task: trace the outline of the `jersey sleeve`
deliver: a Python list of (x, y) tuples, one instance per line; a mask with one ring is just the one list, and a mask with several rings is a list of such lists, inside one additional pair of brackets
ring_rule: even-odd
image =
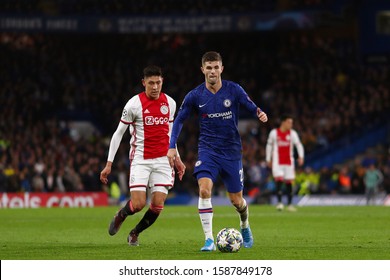
[(119, 123), (117, 128), (112, 137), (110, 143), (108, 157), (107, 161), (113, 162), (117, 151), (121, 142), (124, 133), (127, 129), (129, 125), (133, 123), (134, 119), (134, 113), (132, 108), (132, 104), (133, 104), (135, 100), (133, 96), (126, 104), (122, 112), (122, 115)]
[(294, 130), (291, 131), (293, 144), (294, 144), (297, 150), (298, 155), (300, 158), (304, 158), (304, 148), (301, 142), (297, 132)]
[(124, 123), (122, 122), (123, 121), (119, 122), (118, 126), (111, 139), (109, 149), (108, 157), (107, 161), (113, 162), (117, 151), (121, 142), (123, 135), (127, 129), (128, 125)]
[(267, 141), (266, 148), (266, 162), (270, 162), (272, 158), (272, 151), (274, 143), (276, 140), (276, 131), (274, 128), (269, 134)]
[(235, 87), (238, 94), (239, 102), (245, 109), (255, 117), (257, 117), (257, 106), (251, 99), (246, 92), (240, 85), (236, 84), (235, 83)]
[(125, 124), (128, 125), (134, 122), (134, 113), (132, 108), (134, 103), (134, 97), (130, 99), (125, 106), (122, 112), (122, 115), (120, 121)]
[(176, 146), (177, 140), (180, 134), (183, 124), (183, 123), (189, 116), (192, 111), (194, 105), (195, 100), (193, 92), (189, 92), (184, 99), (178, 111), (177, 117), (176, 118), (173, 124), (169, 148), (176, 148)]
[(167, 96), (170, 110), (169, 123), (169, 136), (171, 137), (172, 130), (174, 118), (176, 110), (176, 103), (171, 97)]
[(173, 122), (174, 121), (174, 117), (176, 112), (176, 102), (171, 97), (167, 96), (170, 110), (169, 122)]

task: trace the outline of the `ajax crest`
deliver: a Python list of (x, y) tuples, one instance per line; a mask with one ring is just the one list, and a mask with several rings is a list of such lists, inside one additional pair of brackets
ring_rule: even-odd
[(168, 106), (164, 104), (164, 106), (163, 104), (160, 108), (160, 112), (165, 115), (166, 114), (168, 114), (169, 110)]

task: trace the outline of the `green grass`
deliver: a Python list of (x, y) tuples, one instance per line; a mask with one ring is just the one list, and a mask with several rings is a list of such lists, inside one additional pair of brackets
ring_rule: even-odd
[[(240, 252), (231, 254), (217, 252), (199, 252), (200, 248), (203, 244), (203, 235), (196, 206), (166, 206), (160, 217), (153, 226), (140, 234), (140, 247), (131, 247), (127, 245), (126, 238), (129, 231), (141, 218), (145, 210), (127, 219), (118, 234), (112, 237), (107, 234), (107, 227), (118, 207), (83, 208), (0, 209), (0, 259), (5, 260), (92, 260), (127, 260), (131, 259), (148, 260), (206, 260), (210, 259), (271, 260), (390, 260), (390, 207), (373, 206), (369, 207), (302, 207), (297, 213), (277, 212), (274, 207), (250, 205), (250, 221), (256, 244), (252, 249), (241, 248)], [(239, 227), (238, 216), (231, 206), (214, 207), (214, 235), (223, 227)]]

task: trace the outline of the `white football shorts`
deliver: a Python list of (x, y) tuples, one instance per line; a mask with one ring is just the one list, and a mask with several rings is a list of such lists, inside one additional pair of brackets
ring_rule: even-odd
[(174, 184), (174, 172), (170, 165), (167, 156), (157, 158), (153, 159), (140, 159), (136, 158), (131, 161), (130, 171), (129, 184), (130, 191), (146, 191), (148, 186), (150, 188), (152, 193), (156, 191), (162, 192), (168, 195), (168, 190), (172, 188)]
[(273, 164), (272, 169), (272, 173), (274, 178), (276, 179), (280, 179), (287, 180), (285, 181), (291, 180), (291, 181), (295, 179), (295, 169), (294, 165), (285, 165)]

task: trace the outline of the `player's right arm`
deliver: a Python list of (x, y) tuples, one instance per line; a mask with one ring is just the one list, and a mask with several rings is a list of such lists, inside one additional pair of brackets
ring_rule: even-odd
[(105, 167), (102, 171), (100, 175), (100, 179), (102, 183), (107, 184), (108, 182), (108, 176), (111, 172), (112, 165), (113, 161), (122, 139), (123, 135), (129, 126), (133, 121), (135, 117), (134, 108), (137, 108), (135, 101), (139, 97), (135, 96), (129, 100), (123, 109), (121, 118), (117, 128), (112, 137), (110, 143), (108, 157), (107, 162)]
[(108, 182), (108, 176), (111, 172), (112, 164), (114, 160), (115, 155), (118, 149), (122, 139), (123, 135), (127, 129), (129, 125), (124, 123), (120, 122), (119, 123), (119, 124), (111, 139), (109, 149), (108, 157), (106, 165), (102, 171), (100, 175), (100, 179), (102, 183), (107, 184)]

